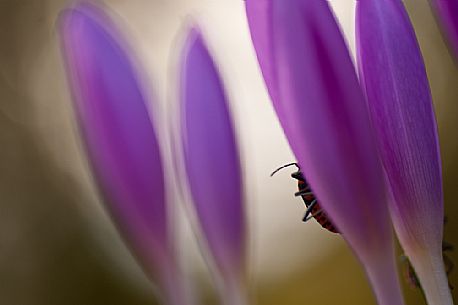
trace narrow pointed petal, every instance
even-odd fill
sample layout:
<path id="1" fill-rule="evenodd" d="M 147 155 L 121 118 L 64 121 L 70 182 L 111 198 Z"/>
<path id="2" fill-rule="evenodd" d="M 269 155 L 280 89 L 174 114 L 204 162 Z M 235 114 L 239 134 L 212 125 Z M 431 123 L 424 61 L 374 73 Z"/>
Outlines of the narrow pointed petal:
<path id="1" fill-rule="evenodd" d="M 327 1 L 319 0 L 247 0 L 246 7 L 253 41 L 272 100 L 286 135 L 306 177 L 322 206 L 363 263 L 380 305 L 403 304 L 395 266 L 393 244 L 388 211 L 385 201 L 384 184 L 381 166 L 379 162 L 365 101 L 347 48 Z"/>
<path id="2" fill-rule="evenodd" d="M 449 42 L 455 53 L 455 56 L 458 56 L 458 0 L 431 0 L 432 4 L 435 9 L 437 13 L 438 18 L 443 28 L 443 30 L 447 36 Z"/>
<path id="3" fill-rule="evenodd" d="M 81 4 L 65 11 L 61 15 L 59 24 L 64 57 L 78 117 L 89 159 L 104 196 L 109 210 L 127 241 L 151 276 L 155 278 L 164 289 L 169 289 L 175 270 L 171 252 L 167 227 L 167 216 L 165 202 L 164 175 L 157 138 L 147 110 L 145 97 L 140 87 L 138 74 L 131 61 L 131 56 L 115 26 L 100 8 L 87 4 Z M 169 297 L 175 298 L 181 293 L 175 291 Z"/>
<path id="4" fill-rule="evenodd" d="M 357 7 L 357 48 L 361 79 L 365 88 L 372 119 L 377 135 L 379 149 L 392 196 L 390 208 L 394 225 L 402 246 L 412 263 L 421 281 L 429 303 L 448 305 L 452 303 L 442 259 L 443 203 L 441 168 L 437 129 L 429 86 L 423 61 L 414 32 L 402 2 L 398 0 L 360 0 Z"/>
<path id="5" fill-rule="evenodd" d="M 241 170 L 238 149 L 225 94 L 215 66 L 198 30 L 192 29 L 189 34 L 183 53 L 181 92 L 181 128 L 185 166 L 196 214 L 207 244 L 215 263 L 225 280 L 243 276 L 245 271 L 245 238 L 246 234 Z"/>

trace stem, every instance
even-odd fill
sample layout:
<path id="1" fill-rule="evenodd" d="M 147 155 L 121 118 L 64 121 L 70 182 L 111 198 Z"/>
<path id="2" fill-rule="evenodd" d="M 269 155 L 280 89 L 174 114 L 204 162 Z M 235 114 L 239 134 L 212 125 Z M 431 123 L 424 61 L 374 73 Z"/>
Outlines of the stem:
<path id="1" fill-rule="evenodd" d="M 379 305 L 404 305 L 404 302 L 397 274 L 397 269 L 393 255 L 384 257 L 376 256 L 371 258 L 371 261 L 365 264 L 366 270 L 368 276 Z"/>
<path id="2" fill-rule="evenodd" d="M 223 281 L 224 285 L 220 288 L 221 302 L 224 305 L 248 305 L 249 303 L 247 299 L 247 295 L 245 286 L 243 281 L 239 280 L 237 277 L 232 277 Z"/>
<path id="3" fill-rule="evenodd" d="M 423 254 L 415 253 L 415 255 L 409 255 L 410 260 L 420 281 L 422 287 L 428 304 L 431 305 L 453 305 L 453 302 L 449 287 L 448 279 L 446 275 L 441 251 L 434 255 L 425 251 Z"/>
<path id="4" fill-rule="evenodd" d="M 173 264 L 165 264 L 169 266 L 162 266 L 162 272 L 159 284 L 163 298 L 164 304 L 171 305 L 195 305 L 196 303 L 194 296 L 186 283 L 186 280 L 183 274 L 179 268 Z"/>

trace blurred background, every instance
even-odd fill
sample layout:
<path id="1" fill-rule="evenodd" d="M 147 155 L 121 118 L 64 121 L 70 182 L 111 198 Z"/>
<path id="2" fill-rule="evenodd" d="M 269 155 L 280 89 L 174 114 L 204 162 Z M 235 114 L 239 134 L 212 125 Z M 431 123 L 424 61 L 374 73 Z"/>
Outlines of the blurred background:
<path id="1" fill-rule="evenodd" d="M 0 0 L 0 305 L 57 305 L 64 304 L 87 305 L 150 305 L 157 304 L 154 289 L 125 246 L 107 215 L 99 198 L 87 164 L 75 122 L 60 53 L 55 21 L 60 11 L 72 3 L 64 0 Z M 361 267 L 339 236 L 326 232 L 316 222 L 302 223 L 304 207 L 300 199 L 293 196 L 296 186 L 287 169 L 270 179 L 269 175 L 275 168 L 294 160 L 272 108 L 263 83 L 251 44 L 242 0 L 105 0 L 105 4 L 111 9 L 141 61 L 156 96 L 155 117 L 164 117 L 176 89 L 174 65 L 179 49 L 180 36 L 190 16 L 200 24 L 224 79 L 240 138 L 246 181 L 250 242 L 249 262 L 251 277 L 250 293 L 254 304 L 376 304 Z M 458 119 L 458 67 L 450 55 L 426 0 L 406 0 L 424 56 L 432 89 L 438 119 L 443 161 L 446 214 L 449 220 L 445 228 L 445 239 L 458 247 Z M 214 289 L 184 215 L 176 224 L 188 278 L 202 296 L 204 304 L 217 304 Z M 352 49 L 354 44 L 354 0 L 336 0 L 331 1 Z M 407 304 L 424 304 L 420 291 L 405 286 Z M 458 290 L 458 269 L 450 277 L 456 297 Z M 449 255 L 456 264 L 458 260 L 457 250 Z"/>

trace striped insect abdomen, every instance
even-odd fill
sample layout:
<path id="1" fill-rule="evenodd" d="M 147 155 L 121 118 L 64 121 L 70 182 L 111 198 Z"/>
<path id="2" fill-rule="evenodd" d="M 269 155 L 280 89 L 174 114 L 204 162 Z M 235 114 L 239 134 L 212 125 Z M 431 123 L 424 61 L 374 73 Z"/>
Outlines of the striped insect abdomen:
<path id="1" fill-rule="evenodd" d="M 318 202 L 312 208 L 311 214 L 320 225 L 324 228 L 333 233 L 339 233 L 335 226 L 332 223 L 323 210 L 322 211 Z M 301 196 L 307 208 L 309 207 L 316 198 L 313 193 L 309 185 L 304 181 L 298 179 L 298 185 L 299 191 L 306 191 L 310 193 Z"/>

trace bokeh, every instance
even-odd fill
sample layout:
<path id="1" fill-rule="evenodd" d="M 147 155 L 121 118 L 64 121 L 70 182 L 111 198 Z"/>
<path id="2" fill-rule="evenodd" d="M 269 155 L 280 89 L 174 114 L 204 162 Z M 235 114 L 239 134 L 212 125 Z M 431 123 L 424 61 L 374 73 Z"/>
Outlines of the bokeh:
<path id="1" fill-rule="evenodd" d="M 121 239 L 103 206 L 88 165 L 76 123 L 60 51 L 56 20 L 60 11 L 73 2 L 61 0 L 0 0 L 0 305 L 117 304 L 156 304 L 155 290 Z M 270 178 L 270 173 L 279 166 L 294 161 L 265 89 L 251 43 L 242 0 L 105 0 L 106 4 L 142 63 L 148 80 L 157 97 L 159 122 L 166 126 L 167 114 L 176 94 L 176 64 L 184 27 L 192 20 L 200 24 L 222 74 L 230 101 L 241 145 L 247 194 L 250 249 L 249 259 L 250 279 L 250 295 L 254 304 L 376 304 L 361 267 L 339 236 L 328 233 L 315 222 L 302 223 L 303 203 L 293 196 L 297 186 L 287 169 Z M 446 216 L 445 239 L 458 247 L 458 119 L 458 66 L 448 50 L 427 0 L 405 0 L 406 4 L 415 27 L 425 60 L 436 109 L 442 150 Z M 185 214 L 178 201 L 178 216 L 175 224 L 186 275 L 204 304 L 217 304 L 215 291 Z M 354 51 L 353 0 L 333 0 L 332 4 L 346 34 L 350 46 Z M 408 288 L 403 280 L 407 304 L 424 304 L 420 290 Z M 457 287 L 452 293 L 456 299 L 458 288 L 458 269 L 450 275 L 450 283 Z M 449 254 L 453 262 L 458 262 L 457 250 Z"/>

